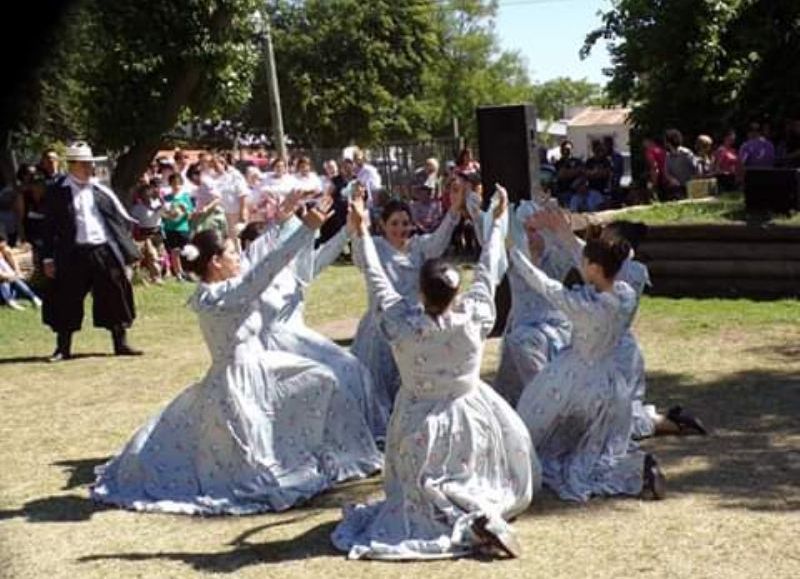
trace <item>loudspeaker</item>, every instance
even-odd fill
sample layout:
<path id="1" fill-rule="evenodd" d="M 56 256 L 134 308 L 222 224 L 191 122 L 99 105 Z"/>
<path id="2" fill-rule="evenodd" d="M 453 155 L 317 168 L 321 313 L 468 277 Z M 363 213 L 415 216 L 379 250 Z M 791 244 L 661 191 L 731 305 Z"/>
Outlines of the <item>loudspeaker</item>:
<path id="1" fill-rule="evenodd" d="M 511 204 L 524 199 L 529 199 L 539 178 L 539 160 L 536 148 L 536 120 L 534 108 L 529 104 L 518 105 L 478 107 L 477 112 L 479 155 L 484 195 L 487 202 L 494 190 L 494 184 L 499 183 L 508 189 Z"/>
<path id="2" fill-rule="evenodd" d="M 531 104 L 479 107 L 477 111 L 479 155 L 484 196 L 484 204 L 488 205 L 496 182 L 507 188 L 510 203 L 515 204 L 521 200 L 530 199 L 539 178 L 539 158 L 536 148 L 536 120 L 534 108 Z M 512 297 L 507 277 L 504 277 L 497 289 L 495 298 L 496 314 L 496 321 L 490 335 L 496 336 L 502 335 L 510 308 Z"/>
<path id="3" fill-rule="evenodd" d="M 745 170 L 745 203 L 747 212 L 767 212 L 787 214 L 794 210 L 800 210 L 800 169 L 791 169 L 754 168 Z"/>

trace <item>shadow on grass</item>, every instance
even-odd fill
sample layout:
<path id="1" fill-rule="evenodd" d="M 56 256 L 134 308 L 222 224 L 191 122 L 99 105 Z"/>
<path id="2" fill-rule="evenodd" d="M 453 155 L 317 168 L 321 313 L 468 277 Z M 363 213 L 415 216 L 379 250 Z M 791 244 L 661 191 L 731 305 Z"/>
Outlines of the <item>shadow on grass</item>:
<path id="1" fill-rule="evenodd" d="M 96 503 L 89 499 L 74 495 L 61 495 L 32 500 L 28 502 L 20 509 L 0 510 L 0 520 L 19 518 L 24 518 L 31 523 L 48 523 L 75 522 L 88 521 L 95 513 L 111 508 Z"/>
<path id="2" fill-rule="evenodd" d="M 68 473 L 69 477 L 62 490 L 70 490 L 77 487 L 87 485 L 91 483 L 95 480 L 95 468 L 109 461 L 112 457 L 108 457 L 61 461 L 53 463 L 53 465 L 63 467 Z"/>
<path id="3" fill-rule="evenodd" d="M 32 363 L 38 363 L 49 364 L 49 354 L 44 356 L 29 356 L 6 358 L 0 358 L 0 365 L 9 364 Z M 107 353 L 81 353 L 73 354 L 71 360 L 76 360 L 86 358 L 102 358 L 115 356 L 114 354 L 105 352 Z M 63 361 L 58 364 L 68 364 L 70 361 Z"/>
<path id="4" fill-rule="evenodd" d="M 772 512 L 777 511 L 788 512 L 800 510 L 800 452 L 791 445 L 791 438 L 800 434 L 800 377 L 796 373 L 759 370 L 749 370 L 726 375 L 715 381 L 697 384 L 688 375 L 657 372 L 648 374 L 648 402 L 655 402 L 661 411 L 674 404 L 680 404 L 702 418 L 715 434 L 708 437 L 666 437 L 649 440 L 645 446 L 657 453 L 665 468 L 670 492 L 685 494 L 705 494 L 717 497 L 722 507 Z M 680 472 L 680 462 L 693 461 L 692 467 Z M 677 472 L 670 476 L 670 465 L 675 465 Z"/>
<path id="5" fill-rule="evenodd" d="M 128 553 L 104 555 L 94 555 L 82 557 L 77 561 L 85 563 L 104 560 L 141 561 L 161 560 L 182 562 L 197 571 L 213 573 L 234 573 L 242 569 L 253 565 L 274 564 L 290 561 L 329 556 L 343 556 L 330 544 L 330 536 L 337 523 L 333 521 L 318 525 L 297 536 L 269 542 L 251 543 L 249 537 L 265 528 L 295 521 L 291 519 L 278 523 L 259 527 L 242 534 L 231 542 L 233 548 L 214 553 L 171 552 L 149 553 Z"/>

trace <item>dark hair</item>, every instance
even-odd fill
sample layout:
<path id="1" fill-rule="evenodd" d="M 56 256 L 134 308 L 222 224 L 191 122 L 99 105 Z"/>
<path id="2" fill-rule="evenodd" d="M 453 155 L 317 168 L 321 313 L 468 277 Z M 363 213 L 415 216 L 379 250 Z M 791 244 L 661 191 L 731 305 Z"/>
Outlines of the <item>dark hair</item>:
<path id="1" fill-rule="evenodd" d="M 614 234 L 626 240 L 634 250 L 635 250 L 646 237 L 648 230 L 647 225 L 641 222 L 621 221 L 616 221 L 607 225 L 602 234 Z"/>
<path id="2" fill-rule="evenodd" d="M 665 132 L 665 142 L 670 145 L 676 148 L 682 146 L 683 142 L 683 138 L 682 134 L 679 130 L 675 129 L 670 129 Z"/>
<path id="3" fill-rule="evenodd" d="M 264 222 L 251 222 L 240 232 L 239 237 L 243 250 L 251 243 L 264 233 L 267 228 L 267 224 Z"/>
<path id="4" fill-rule="evenodd" d="M 274 170 L 276 166 L 279 162 L 284 164 L 285 167 L 286 165 L 286 161 L 281 157 L 277 157 L 271 162 L 270 167 L 274 172 Z"/>
<path id="5" fill-rule="evenodd" d="M 459 152 L 456 162 L 457 166 L 462 166 L 466 159 L 467 155 L 472 156 L 472 152 L 470 148 L 466 147 Z"/>
<path id="6" fill-rule="evenodd" d="M 168 178 L 168 185 L 172 185 L 176 182 L 182 183 L 183 179 L 180 173 L 176 171 L 175 170 Z"/>
<path id="7" fill-rule="evenodd" d="M 624 261 L 628 258 L 631 248 L 630 244 L 620 236 L 609 231 L 603 233 L 599 238 L 592 238 L 588 240 L 584 249 L 583 254 L 589 262 L 598 265 L 602 268 L 606 278 L 613 279 L 619 271 Z"/>
<path id="8" fill-rule="evenodd" d="M 409 219 L 412 219 L 412 215 L 410 207 L 407 203 L 398 199 L 389 200 L 384 207 L 381 214 L 381 220 L 384 222 L 388 221 L 394 213 L 400 212 L 404 212 L 408 215 Z"/>
<path id="9" fill-rule="evenodd" d="M 192 179 L 192 178 L 201 174 L 201 162 L 197 161 L 199 162 L 192 163 L 187 170 L 187 178 Z"/>
<path id="10" fill-rule="evenodd" d="M 219 256 L 223 254 L 225 250 L 225 241 L 215 229 L 209 229 L 197 233 L 192 238 L 191 243 L 199 252 L 198 256 L 192 260 L 187 259 L 184 254 L 184 268 L 202 278 L 205 276 L 208 265 L 214 256 Z"/>
<path id="11" fill-rule="evenodd" d="M 419 281 L 421 293 L 424 297 L 424 304 L 426 313 L 437 316 L 446 311 L 458 292 L 458 283 L 453 288 L 451 272 L 457 272 L 452 264 L 442 258 L 434 258 L 426 261 L 421 268 Z"/>

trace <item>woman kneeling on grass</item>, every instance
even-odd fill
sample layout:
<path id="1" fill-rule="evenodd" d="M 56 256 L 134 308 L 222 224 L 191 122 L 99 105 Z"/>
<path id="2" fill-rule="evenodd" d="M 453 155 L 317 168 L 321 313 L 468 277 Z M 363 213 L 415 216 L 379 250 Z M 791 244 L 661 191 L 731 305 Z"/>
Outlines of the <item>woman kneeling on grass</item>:
<path id="1" fill-rule="evenodd" d="M 383 464 L 364 417 L 330 371 L 309 359 L 279 351 L 265 351 L 258 337 L 262 318 L 258 311 L 258 298 L 301 248 L 313 242 L 314 231 L 325 221 L 329 201 L 303 214 L 303 224 L 281 245 L 253 262 L 245 275 L 239 275 L 239 257 L 231 241 L 223 242 L 215 230 L 199 232 L 182 253 L 201 280 L 189 303 L 198 314 L 201 331 L 211 352 L 212 365 L 204 379 L 184 391 L 136 434 L 118 456 L 98 470 L 98 477 L 90 493 L 95 500 L 138 510 L 207 515 L 282 511 L 325 490 L 341 480 L 374 474 Z"/>
<path id="2" fill-rule="evenodd" d="M 595 495 L 649 495 L 661 499 L 665 493 L 664 476 L 653 457 L 630 445 L 632 411 L 630 385 L 616 363 L 616 352 L 621 336 L 630 326 L 638 304 L 637 293 L 627 283 L 614 280 L 630 253 L 630 245 L 620 237 L 608 235 L 588 241 L 583 249 L 582 272 L 586 285 L 570 290 L 549 277 L 536 266 L 541 258 L 541 245 L 530 245 L 530 261 L 517 247 L 511 250 L 511 261 L 527 283 L 554 306 L 562 310 L 572 324 L 571 346 L 561 351 L 525 388 L 516 408 L 527 426 L 542 463 L 543 482 L 565 500 L 585 501 Z"/>
<path id="3" fill-rule="evenodd" d="M 426 260 L 421 269 L 419 281 L 421 304 L 400 295 L 387 277 L 366 225 L 364 209 L 355 202 L 348 222 L 364 260 L 364 272 L 373 301 L 376 325 L 391 345 L 402 379 L 388 431 L 384 489 L 386 497 L 382 502 L 348 508 L 332 537 L 333 544 L 354 559 L 431 559 L 466 555 L 478 549 L 498 549 L 517 557 L 520 548 L 507 521 L 528 508 L 534 489 L 539 487 L 539 464 L 524 425 L 510 406 L 479 378 L 484 342 L 495 321 L 494 296 L 500 258 L 504 250 L 498 219 L 506 212 L 507 200 L 503 193 L 489 239 L 484 248 L 471 289 L 458 297 L 459 275 L 453 266 L 439 259 Z"/>

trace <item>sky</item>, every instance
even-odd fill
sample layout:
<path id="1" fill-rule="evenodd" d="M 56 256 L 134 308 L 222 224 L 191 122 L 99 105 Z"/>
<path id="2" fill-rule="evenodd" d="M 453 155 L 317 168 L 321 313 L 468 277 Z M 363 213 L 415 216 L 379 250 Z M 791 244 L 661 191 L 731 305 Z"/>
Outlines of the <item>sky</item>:
<path id="1" fill-rule="evenodd" d="M 585 78 L 592 82 L 605 84 L 607 80 L 601 70 L 609 66 L 609 58 L 603 43 L 598 43 L 587 60 L 581 61 L 578 54 L 587 33 L 597 27 L 601 21 L 596 12 L 610 8 L 610 0 L 500 0 L 495 26 L 495 31 L 504 50 L 518 50 L 527 60 L 531 79 L 536 82 L 542 82 L 562 76 L 578 79 Z"/>

